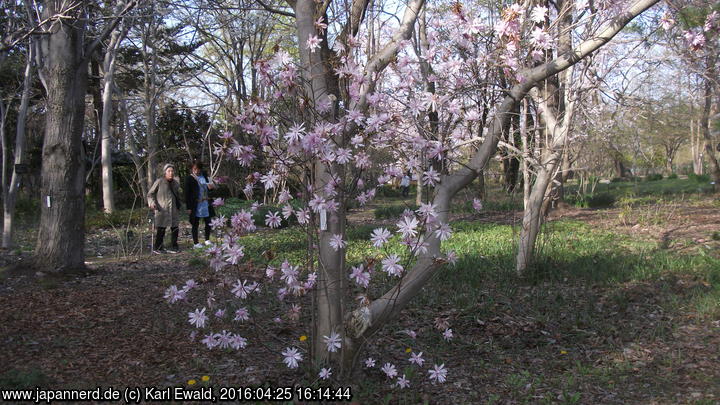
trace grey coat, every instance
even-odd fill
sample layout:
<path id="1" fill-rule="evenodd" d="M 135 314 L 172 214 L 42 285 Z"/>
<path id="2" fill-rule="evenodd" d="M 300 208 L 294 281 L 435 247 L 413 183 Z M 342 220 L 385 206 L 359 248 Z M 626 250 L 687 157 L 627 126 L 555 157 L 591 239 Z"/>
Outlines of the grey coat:
<path id="1" fill-rule="evenodd" d="M 150 208 L 154 204 L 156 208 L 155 215 L 155 227 L 177 227 L 179 224 L 179 219 L 181 206 L 179 186 L 179 182 L 176 178 L 169 183 L 163 176 L 154 182 L 147 195 L 147 201 Z"/>

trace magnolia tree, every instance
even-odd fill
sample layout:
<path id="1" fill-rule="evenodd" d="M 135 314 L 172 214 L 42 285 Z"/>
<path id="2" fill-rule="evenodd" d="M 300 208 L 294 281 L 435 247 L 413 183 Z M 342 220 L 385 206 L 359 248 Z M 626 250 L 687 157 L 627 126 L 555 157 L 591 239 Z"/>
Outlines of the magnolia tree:
<path id="1" fill-rule="evenodd" d="M 168 302 L 188 305 L 190 324 L 203 333 L 202 343 L 211 349 L 241 349 L 254 344 L 268 347 L 291 369 L 309 360 L 318 378 L 345 377 L 362 365 L 379 368 L 397 387 L 405 388 L 411 383 L 392 362 L 360 357 L 360 348 L 383 326 L 393 319 L 435 274 L 456 260 L 455 253 L 442 250 L 442 242 L 453 236 L 449 216 L 451 199 L 486 167 L 521 100 L 542 81 L 564 71 L 604 45 L 628 23 L 659 0 L 600 2 L 608 7 L 592 10 L 604 24 L 583 33 L 586 38 L 568 51 L 551 57 L 547 53 L 546 26 L 528 22 L 551 17 L 537 7 L 509 6 L 498 21 L 491 20 L 489 9 L 457 6 L 428 16 L 424 52 L 412 40 L 413 27 L 425 3 L 421 0 L 409 1 L 399 22 L 391 31 L 366 32 L 362 24 L 368 2 L 356 1 L 341 15 L 328 14 L 336 8 L 310 0 L 292 2 L 292 11 L 279 10 L 296 18 L 298 57 L 281 50 L 272 58 L 258 63 L 257 68 L 264 85 L 273 90 L 268 98 L 248 101 L 237 118 L 238 131 L 257 140 L 259 147 L 240 143 L 229 131 L 215 153 L 248 166 L 261 157 L 270 163 L 266 172 L 248 176 L 245 191 L 250 198 L 259 190 L 276 191 L 283 210 L 267 213 L 263 225 L 276 229 L 283 219 L 294 218 L 306 231 L 308 247 L 305 259 L 285 258 L 269 250 L 263 257 L 245 258 L 242 235 L 256 231 L 251 209 L 213 220 L 219 238 L 208 250 L 213 277 L 200 284 L 190 279 L 184 287 L 172 286 L 165 292 Z M 421 172 L 421 182 L 432 189 L 417 211 L 406 211 L 393 228 L 375 228 L 370 238 L 374 250 L 367 258 L 348 254 L 347 209 L 352 204 L 362 205 L 374 197 L 378 186 L 409 169 Z M 279 301 L 267 307 L 280 311 L 271 323 L 308 321 L 309 343 L 278 339 L 256 343 L 243 337 L 243 324 L 253 322 L 253 328 L 263 328 L 258 310 L 248 303 L 256 296 L 270 292 Z M 496 105 L 478 105 L 483 86 L 477 84 L 478 77 L 490 77 L 487 71 L 499 68 L 510 85 Z M 425 377 L 437 383 L 445 382 L 449 372 L 441 360 L 428 365 L 420 351 L 409 353 L 409 362 L 426 370 Z M 452 340 L 454 332 L 446 319 L 435 320 L 443 339 Z M 378 47 L 364 47 L 365 41 L 378 35 L 386 41 Z M 376 159 L 380 155 L 394 158 L 383 165 Z M 312 305 L 303 304 L 307 293 L 312 293 Z M 490 125 L 478 125 L 484 113 Z M 416 331 L 403 331 L 414 338 Z"/>

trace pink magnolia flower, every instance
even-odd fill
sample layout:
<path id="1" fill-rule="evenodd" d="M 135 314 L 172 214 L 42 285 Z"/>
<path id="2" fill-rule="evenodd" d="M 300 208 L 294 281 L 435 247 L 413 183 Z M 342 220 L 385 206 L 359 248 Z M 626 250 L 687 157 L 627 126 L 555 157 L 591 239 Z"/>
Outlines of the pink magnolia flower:
<path id="1" fill-rule="evenodd" d="M 322 368 L 319 374 L 318 375 L 320 379 L 326 380 L 332 375 L 331 368 Z"/>
<path id="2" fill-rule="evenodd" d="M 342 235 L 338 234 L 334 234 L 330 237 L 329 244 L 335 251 L 337 251 L 345 247 L 346 246 L 346 242 L 342 239 Z"/>
<path id="3" fill-rule="evenodd" d="M 385 363 L 381 369 L 382 372 L 386 374 L 387 377 L 391 379 L 397 376 L 397 372 L 396 367 L 392 364 L 388 362 L 389 363 Z"/>
<path id="4" fill-rule="evenodd" d="M 548 9 L 547 7 L 541 6 L 535 6 L 532 11 L 530 17 L 532 21 L 537 23 L 541 23 L 545 22 L 545 19 L 547 15 Z"/>
<path id="5" fill-rule="evenodd" d="M 172 285 L 165 291 L 164 298 L 170 303 L 174 303 L 180 300 L 184 300 L 186 296 L 186 291 L 183 289 L 179 291 L 176 285 Z"/>
<path id="6" fill-rule="evenodd" d="M 409 361 L 411 363 L 416 364 L 420 367 L 422 367 L 424 363 L 425 359 L 422 358 L 423 352 L 421 352 L 417 354 L 413 352 L 412 351 Z"/>
<path id="7" fill-rule="evenodd" d="M 424 172 L 422 178 L 422 184 L 425 185 L 433 186 L 438 183 L 439 183 L 440 179 L 440 174 L 436 171 L 435 171 L 433 167 L 430 167 L 429 170 Z"/>
<path id="8" fill-rule="evenodd" d="M 435 232 L 435 235 L 442 241 L 449 239 L 452 233 L 452 231 L 448 223 L 442 223 Z"/>
<path id="9" fill-rule="evenodd" d="M 341 338 L 339 334 L 335 332 L 331 332 L 330 336 L 323 336 L 323 340 L 325 343 L 327 347 L 328 352 L 337 352 L 337 350 L 341 348 Z"/>
<path id="10" fill-rule="evenodd" d="M 439 383 L 445 383 L 448 370 L 444 367 L 444 363 L 439 366 L 434 364 L 433 370 L 429 370 L 429 379 L 435 381 Z"/>
<path id="11" fill-rule="evenodd" d="M 349 277 L 355 281 L 359 285 L 365 288 L 367 288 L 369 284 L 370 280 L 370 272 L 363 272 L 364 268 L 362 264 L 361 265 L 352 267 L 352 271 Z"/>
<path id="12" fill-rule="evenodd" d="M 398 232 L 402 234 L 403 237 L 408 237 L 413 238 L 418 234 L 416 229 L 419 223 L 415 217 L 404 216 L 402 220 L 396 224 L 398 227 Z"/>
<path id="13" fill-rule="evenodd" d="M 250 315 L 248 310 L 244 307 L 243 307 L 236 309 L 234 320 L 242 322 L 247 321 L 250 319 Z"/>
<path id="14" fill-rule="evenodd" d="M 323 40 L 316 35 L 311 35 L 307 40 L 306 44 L 307 50 L 308 48 L 312 54 L 315 50 L 320 48 L 320 44 Z"/>
<path id="15" fill-rule="evenodd" d="M 291 348 L 287 348 L 281 353 L 284 357 L 284 361 L 288 368 L 294 369 L 298 367 L 298 362 L 303 360 L 303 355 L 299 352 L 297 348 L 293 347 Z"/>
<path id="16" fill-rule="evenodd" d="M 380 248 L 383 244 L 387 243 L 391 235 L 387 229 L 383 228 L 377 228 L 372 231 L 371 240 L 374 246 Z"/>
<path id="17" fill-rule="evenodd" d="M 238 350 L 241 348 L 245 348 L 247 345 L 247 339 L 237 334 L 235 334 L 230 338 L 229 343 L 230 347 L 236 350 Z"/>
<path id="18" fill-rule="evenodd" d="M 399 276 L 403 272 L 403 267 L 399 263 L 400 259 L 397 255 L 393 254 L 382 260 L 382 266 L 383 270 L 390 275 Z"/>
<path id="19" fill-rule="evenodd" d="M 188 312 L 189 319 L 189 323 L 196 326 L 198 328 L 202 328 L 205 326 L 205 322 L 208 320 L 208 316 L 205 313 L 206 309 L 204 306 L 201 310 L 197 309 L 193 312 Z"/>
<path id="20" fill-rule="evenodd" d="M 272 228 L 278 228 L 281 224 L 281 219 L 278 212 L 267 212 L 265 221 L 266 225 Z"/>
<path id="21" fill-rule="evenodd" d="M 209 348 L 207 349 L 212 349 L 218 345 L 218 343 L 216 339 L 216 334 L 211 333 L 207 335 L 206 335 L 202 341 L 200 342 L 204 344 Z"/>
<path id="22" fill-rule="evenodd" d="M 225 203 L 224 199 L 222 198 L 217 198 L 213 200 L 212 205 L 215 207 L 219 207 L 224 205 Z"/>
<path id="23" fill-rule="evenodd" d="M 552 47 L 552 39 L 548 33 L 548 32 L 543 29 L 539 27 L 535 27 L 531 35 L 531 41 L 533 45 L 540 49 L 548 49 Z"/>
<path id="24" fill-rule="evenodd" d="M 227 262 L 232 265 L 236 265 L 239 261 L 244 255 L 243 251 L 244 247 L 242 246 L 234 245 L 227 250 L 226 259 Z"/>
<path id="25" fill-rule="evenodd" d="M 320 33 L 324 32 L 325 29 L 327 29 L 327 25 L 328 24 L 324 23 L 324 20 L 322 16 L 315 21 L 314 25 L 315 27 L 318 31 Z"/>

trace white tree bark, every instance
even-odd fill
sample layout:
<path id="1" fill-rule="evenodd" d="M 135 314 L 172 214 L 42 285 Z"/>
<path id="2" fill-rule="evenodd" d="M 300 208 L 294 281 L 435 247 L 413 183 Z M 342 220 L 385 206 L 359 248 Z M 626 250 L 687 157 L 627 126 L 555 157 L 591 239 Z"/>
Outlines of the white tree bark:
<path id="1" fill-rule="evenodd" d="M 26 121 L 32 87 L 32 78 L 35 72 L 34 65 L 34 44 L 30 44 L 24 75 L 23 88 L 20 105 L 17 118 L 15 144 L 15 157 L 14 161 L 15 165 L 23 164 L 25 151 L 26 137 Z M 10 248 L 12 245 L 12 239 L 14 224 L 14 215 L 18 189 L 20 184 L 20 175 L 13 168 L 11 179 L 4 198 L 4 216 L 2 242 L 2 248 Z"/>
<path id="2" fill-rule="evenodd" d="M 535 182 L 532 186 L 527 203 L 525 207 L 516 260 L 516 272 L 521 275 L 531 263 L 537 238 L 542 224 L 543 216 L 542 205 L 549 193 L 555 173 L 562 158 L 563 151 L 567 143 L 576 98 L 571 97 L 568 91 L 565 92 L 565 114 L 560 125 L 553 109 L 549 106 L 548 98 L 540 99 L 539 92 L 533 90 L 531 93 L 536 102 L 540 107 L 550 141 L 543 151 L 543 158 L 536 170 L 537 174 Z M 566 71 L 570 78 L 572 67 Z"/>
<path id="3" fill-rule="evenodd" d="M 113 183 L 112 162 L 111 155 L 113 150 L 111 121 L 113 116 L 113 108 L 112 97 L 114 85 L 114 76 L 116 64 L 116 58 L 118 47 L 128 30 L 124 29 L 117 29 L 111 34 L 110 41 L 104 56 L 103 67 L 104 74 L 103 79 L 103 93 L 102 97 L 103 107 L 103 113 L 101 119 L 101 168 L 103 203 L 103 208 L 106 213 L 112 213 L 115 209 Z"/>

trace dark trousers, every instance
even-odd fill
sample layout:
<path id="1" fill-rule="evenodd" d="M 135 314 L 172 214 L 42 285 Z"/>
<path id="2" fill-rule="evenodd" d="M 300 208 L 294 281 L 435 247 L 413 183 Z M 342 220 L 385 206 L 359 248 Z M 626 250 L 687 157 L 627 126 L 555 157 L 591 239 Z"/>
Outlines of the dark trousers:
<path id="1" fill-rule="evenodd" d="M 158 249 L 162 248 L 166 227 L 158 227 L 157 230 L 154 249 Z M 179 227 L 171 227 L 171 244 L 172 248 L 178 248 L 178 243 Z"/>
<path id="2" fill-rule="evenodd" d="M 196 217 L 195 215 L 190 216 L 190 221 L 192 228 L 192 233 L 193 243 L 195 244 L 199 243 L 198 239 L 199 223 L 201 218 Z M 209 240 L 211 231 L 211 225 L 210 227 L 211 217 L 204 217 L 205 229 L 204 227 L 205 240 Z"/>

